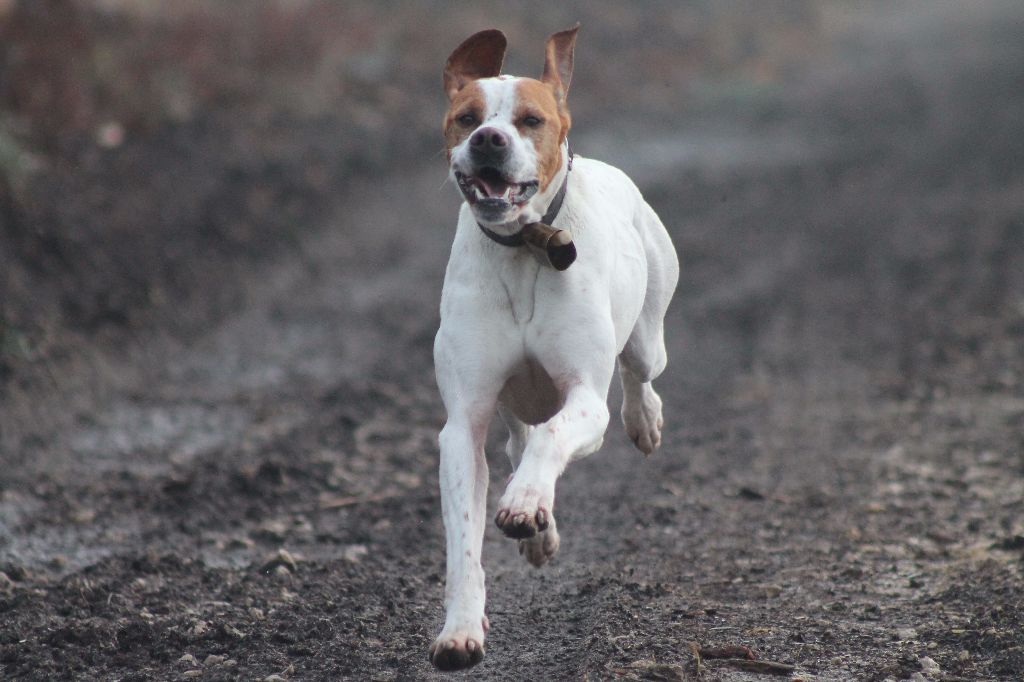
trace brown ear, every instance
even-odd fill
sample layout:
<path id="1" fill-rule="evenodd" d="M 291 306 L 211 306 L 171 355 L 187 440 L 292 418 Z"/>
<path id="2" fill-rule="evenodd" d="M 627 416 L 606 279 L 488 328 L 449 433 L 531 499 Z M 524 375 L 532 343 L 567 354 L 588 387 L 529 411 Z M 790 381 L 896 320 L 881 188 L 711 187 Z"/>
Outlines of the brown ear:
<path id="1" fill-rule="evenodd" d="M 475 33 L 458 46 L 448 58 L 444 71 L 444 89 L 450 99 L 467 84 L 475 79 L 492 77 L 500 75 L 502 65 L 507 44 L 506 36 L 500 31 L 493 28 Z"/>
<path id="2" fill-rule="evenodd" d="M 553 88 L 559 104 L 564 104 L 569 89 L 573 68 L 573 58 L 576 35 L 580 27 L 579 22 L 576 25 L 568 29 L 553 34 L 547 39 L 545 63 L 541 80 Z"/>

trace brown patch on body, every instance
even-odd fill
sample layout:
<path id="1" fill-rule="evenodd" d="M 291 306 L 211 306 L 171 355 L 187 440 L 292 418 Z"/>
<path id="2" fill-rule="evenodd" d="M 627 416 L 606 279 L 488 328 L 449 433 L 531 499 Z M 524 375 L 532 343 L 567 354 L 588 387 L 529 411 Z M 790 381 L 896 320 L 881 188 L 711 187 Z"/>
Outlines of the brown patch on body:
<path id="1" fill-rule="evenodd" d="M 566 107 L 558 103 L 554 89 L 550 85 L 537 80 L 524 78 L 516 83 L 517 104 L 513 114 L 513 122 L 521 136 L 532 141 L 538 156 L 538 177 L 541 191 L 545 190 L 558 171 L 562 161 L 560 149 L 566 138 L 571 125 L 571 117 Z M 540 123 L 536 125 L 526 123 L 531 117 L 539 119 Z"/>

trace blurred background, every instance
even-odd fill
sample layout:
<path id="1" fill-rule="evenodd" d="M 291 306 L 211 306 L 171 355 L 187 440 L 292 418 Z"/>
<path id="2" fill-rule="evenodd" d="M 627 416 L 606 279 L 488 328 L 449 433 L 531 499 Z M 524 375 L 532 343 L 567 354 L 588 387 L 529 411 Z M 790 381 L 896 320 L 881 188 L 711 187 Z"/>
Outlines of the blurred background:
<path id="1" fill-rule="evenodd" d="M 946 674 L 951 679 L 1014 679 L 1024 667 L 1024 524 L 1024 6 L 1017 0 L 578 2 L 392 2 L 304 0 L 0 0 L 0 671 L 7 676 L 174 679 L 187 669 L 222 678 L 425 679 L 426 649 L 439 626 L 443 555 L 436 476 L 436 434 L 444 418 L 433 382 L 430 350 L 459 197 L 444 177 L 441 70 L 449 52 L 473 31 L 496 26 L 508 35 L 507 73 L 539 75 L 546 35 L 581 21 L 570 100 L 574 150 L 626 169 L 671 231 L 684 268 L 667 326 L 670 367 L 658 383 L 668 420 L 662 454 L 642 463 L 615 423 L 603 450 L 571 468 L 559 488 L 563 552 L 544 572 L 525 571 L 511 545 L 489 529 L 485 549 L 493 624 L 484 679 L 684 679 L 695 672 L 687 643 L 752 645 L 763 657 L 795 663 L 804 679 L 879 679 Z M 507 474 L 499 433 L 491 436 L 494 495 Z M 712 671 L 723 679 L 757 679 L 752 673 Z"/>
<path id="2" fill-rule="evenodd" d="M 444 178 L 437 131 L 444 106 L 437 75 L 450 48 L 481 26 L 502 25 L 511 43 L 506 68 L 510 73 L 539 74 L 544 36 L 579 19 L 584 25 L 573 98 L 579 129 L 596 152 L 610 152 L 627 165 L 641 158 L 656 172 L 700 153 L 729 165 L 729 156 L 794 155 L 813 145 L 821 130 L 794 130 L 744 149 L 686 126 L 705 113 L 726 111 L 764 124 L 778 117 L 783 84 L 825 60 L 835 66 L 852 21 L 870 19 L 870 11 L 851 12 L 844 3 L 655 3 L 640 12 L 610 1 L 571 6 L 531 3 L 513 8 L 432 3 L 276 1 L 256 2 L 5 0 L 0 6 L 0 191 L 3 287 L 0 309 L 0 370 L 7 394 L 24 381 L 34 386 L 100 341 L 120 348 L 126 329 L 204 325 L 228 309 L 245 284 L 238 279 L 329 222 L 354 178 L 380 177 L 434 160 L 439 181 Z M 401 188 L 379 186 L 378 191 L 402 195 Z M 884 105 L 898 113 L 899 101 Z"/>

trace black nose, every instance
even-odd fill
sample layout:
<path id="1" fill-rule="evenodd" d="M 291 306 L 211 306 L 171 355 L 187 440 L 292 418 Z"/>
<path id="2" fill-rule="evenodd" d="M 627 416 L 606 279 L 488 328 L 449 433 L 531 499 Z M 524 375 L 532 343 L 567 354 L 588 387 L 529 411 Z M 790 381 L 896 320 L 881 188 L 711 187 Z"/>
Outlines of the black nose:
<path id="1" fill-rule="evenodd" d="M 484 152 L 501 153 L 505 151 L 509 144 L 509 138 L 505 133 L 495 128 L 488 127 L 479 129 L 475 132 L 470 139 L 470 145 L 477 150 Z"/>

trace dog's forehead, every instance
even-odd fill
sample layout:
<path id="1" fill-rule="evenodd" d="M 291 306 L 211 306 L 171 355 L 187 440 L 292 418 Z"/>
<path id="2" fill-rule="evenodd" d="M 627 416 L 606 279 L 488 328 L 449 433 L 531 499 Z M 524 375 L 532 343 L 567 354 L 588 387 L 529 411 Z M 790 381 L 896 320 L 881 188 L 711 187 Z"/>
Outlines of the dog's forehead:
<path id="1" fill-rule="evenodd" d="M 518 102 L 520 94 L 518 86 L 522 78 L 513 76 L 502 75 L 497 77 L 482 79 L 477 81 L 484 98 L 485 109 L 484 118 L 489 119 L 496 118 L 500 119 L 511 118 Z"/>
<path id="2" fill-rule="evenodd" d="M 522 106 L 530 104 L 542 110 L 557 110 L 557 105 L 547 86 L 531 78 L 506 75 L 478 79 L 462 90 L 452 103 L 452 108 L 457 109 L 468 102 L 480 106 L 483 120 L 511 120 Z"/>

